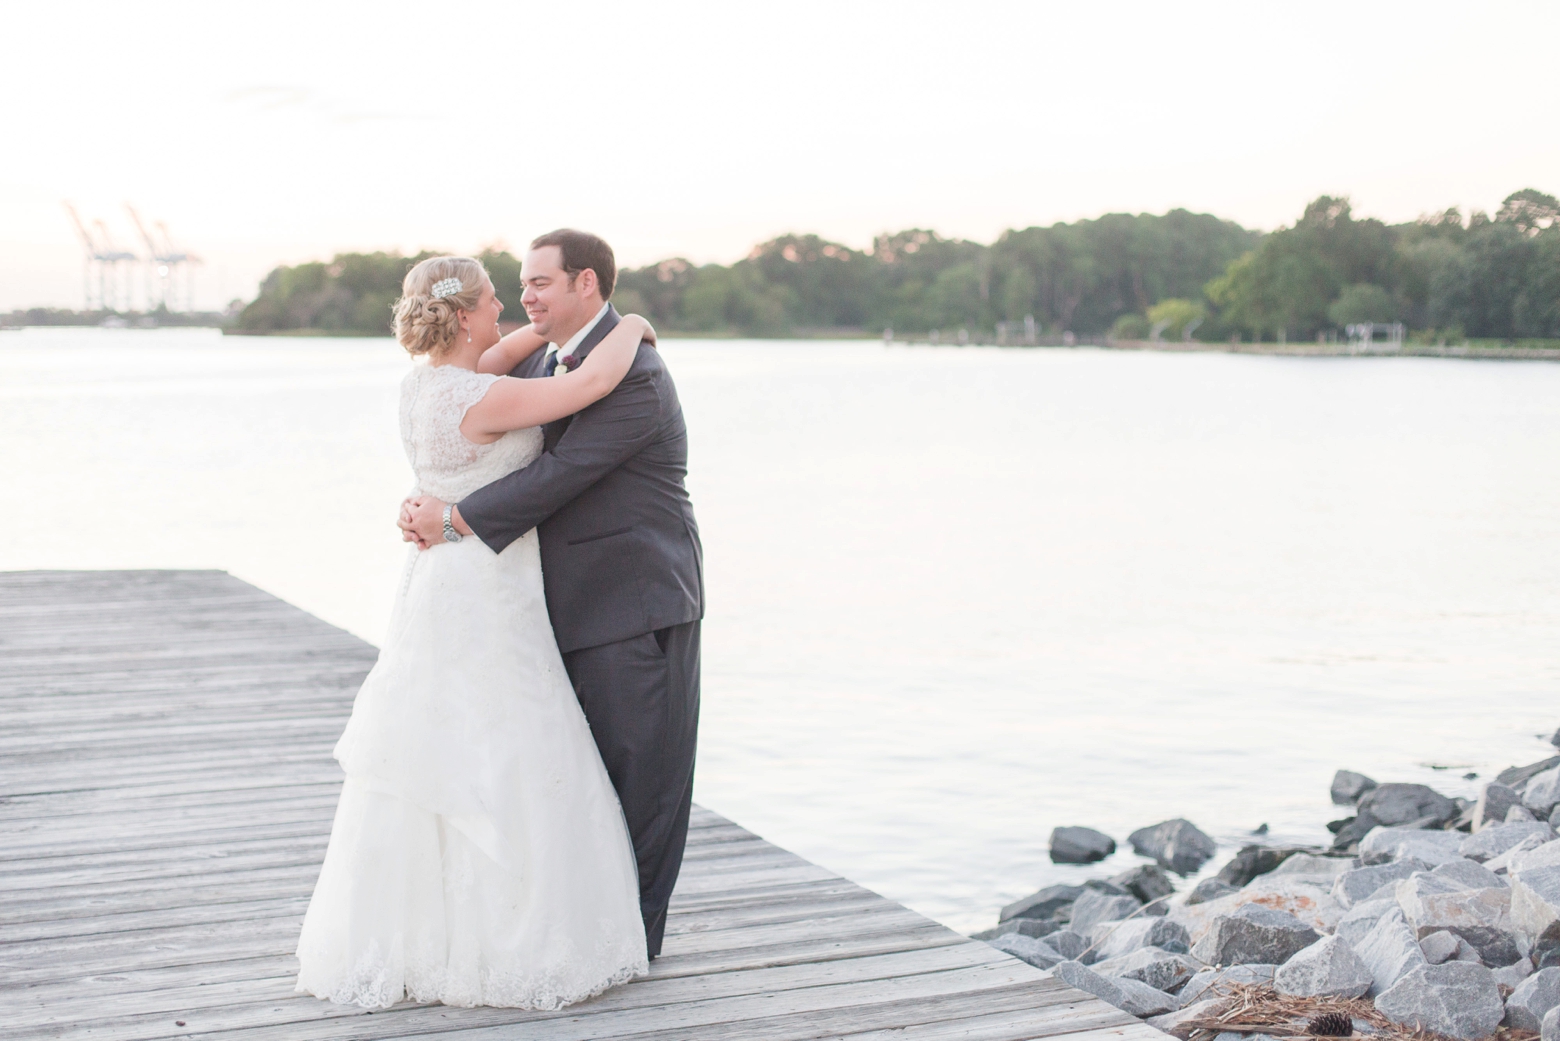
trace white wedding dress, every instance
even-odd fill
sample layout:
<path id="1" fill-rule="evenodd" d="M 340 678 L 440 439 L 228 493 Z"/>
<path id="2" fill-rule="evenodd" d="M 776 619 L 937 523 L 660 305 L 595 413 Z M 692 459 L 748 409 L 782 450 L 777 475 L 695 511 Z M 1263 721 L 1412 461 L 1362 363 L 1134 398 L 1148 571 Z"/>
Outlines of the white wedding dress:
<path id="1" fill-rule="evenodd" d="M 496 555 L 475 537 L 412 553 L 396 599 L 388 640 L 361 688 L 335 755 L 347 773 L 325 859 L 300 935 L 297 991 L 377 1009 L 402 1000 L 551 1009 L 589 997 L 647 971 L 635 860 L 619 804 L 565 672 L 546 611 L 536 532 L 532 531 Z M 510 432 L 491 445 L 473 445 L 458 432 L 463 416 L 497 378 L 449 366 L 417 366 L 402 385 L 401 431 L 420 491 L 452 502 L 535 459 L 542 448 L 539 428 Z"/>

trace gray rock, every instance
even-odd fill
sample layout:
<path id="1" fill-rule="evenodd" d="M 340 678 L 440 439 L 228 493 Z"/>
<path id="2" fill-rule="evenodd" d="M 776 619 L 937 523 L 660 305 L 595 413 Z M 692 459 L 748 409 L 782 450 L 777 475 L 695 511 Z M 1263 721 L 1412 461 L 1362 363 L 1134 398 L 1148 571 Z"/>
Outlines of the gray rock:
<path id="1" fill-rule="evenodd" d="M 1458 850 L 1461 856 L 1482 863 L 1500 855 L 1530 836 L 1541 836 L 1546 842 L 1554 838 L 1554 833 L 1547 823 L 1537 822 L 1510 822 L 1489 825 L 1475 834 L 1469 836 L 1460 843 Z"/>
<path id="2" fill-rule="evenodd" d="M 1144 947 L 1157 947 L 1171 953 L 1186 953 L 1191 945 L 1187 929 L 1178 922 L 1156 917 L 1135 919 L 1119 922 L 1103 922 L 1095 925 L 1090 934 L 1096 960 L 1112 959 Z"/>
<path id="3" fill-rule="evenodd" d="M 1458 880 L 1445 874 L 1437 875 L 1432 869 L 1413 873 L 1409 878 L 1394 884 L 1393 890 L 1399 901 L 1447 894 L 1468 892 L 1470 888 Z M 1409 909 L 1405 905 L 1405 913 Z"/>
<path id="4" fill-rule="evenodd" d="M 1552 828 L 1560 832 L 1560 804 L 1550 814 L 1548 822 Z"/>
<path id="5" fill-rule="evenodd" d="M 1549 1011 L 1543 1018 L 1541 1028 L 1541 1041 L 1560 1041 L 1560 1007 Z"/>
<path id="6" fill-rule="evenodd" d="M 1052 934 L 1046 937 L 1046 942 L 1066 959 L 1071 960 L 1078 960 L 1090 946 L 1090 941 L 1088 937 L 1073 930 L 1067 929 Z"/>
<path id="7" fill-rule="evenodd" d="M 1161 866 L 1184 876 L 1197 870 L 1216 853 L 1216 842 L 1185 819 L 1172 819 L 1153 826 L 1134 831 L 1128 838 L 1132 848 L 1140 855 L 1152 858 Z"/>
<path id="8" fill-rule="evenodd" d="M 1341 907 L 1347 909 L 1377 892 L 1383 886 L 1406 879 L 1415 873 L 1430 870 L 1430 865 L 1411 856 L 1403 860 L 1376 866 L 1358 868 L 1344 872 L 1337 877 L 1332 886 L 1331 894 Z"/>
<path id="9" fill-rule="evenodd" d="M 1329 856 L 1298 852 L 1284 860 L 1271 874 L 1275 876 L 1306 876 L 1329 882 L 1340 875 L 1354 868 L 1354 858 L 1342 856 Z"/>
<path id="10" fill-rule="evenodd" d="M 1472 828 L 1475 833 L 1492 824 L 1503 822 L 1510 808 L 1520 804 L 1520 794 L 1511 787 L 1492 781 L 1485 785 L 1481 790 L 1473 812 L 1472 821 Z"/>
<path id="11" fill-rule="evenodd" d="M 1113 980 L 1099 975 L 1079 962 L 1068 960 L 1059 963 L 1050 970 L 1052 976 L 1077 989 L 1096 996 L 1118 1008 L 1122 1008 L 1125 998 Z"/>
<path id="12" fill-rule="evenodd" d="M 1336 823 L 1335 837 L 1331 848 L 1340 851 L 1347 851 L 1356 848 L 1361 840 L 1373 829 L 1380 825 L 1370 814 L 1355 816 Z M 1328 827 L 1332 829 L 1334 825 L 1330 823 Z"/>
<path id="13" fill-rule="evenodd" d="M 1560 866 L 1560 840 L 1553 840 L 1513 854 L 1508 862 L 1509 870 L 1513 872 L 1519 872 L 1547 866 Z"/>
<path id="14" fill-rule="evenodd" d="M 1522 795 L 1522 805 L 1534 813 L 1537 818 L 1546 820 L 1560 802 L 1560 765 L 1534 776 L 1527 784 Z"/>
<path id="15" fill-rule="evenodd" d="M 1243 886 L 1258 876 L 1275 870 L 1296 851 L 1289 849 L 1281 849 L 1256 845 L 1248 845 L 1241 848 L 1233 858 L 1221 868 L 1216 876 L 1218 880 L 1237 888 Z"/>
<path id="16" fill-rule="evenodd" d="M 1278 992 L 1293 996 L 1332 996 L 1355 998 L 1364 995 L 1375 981 L 1372 971 L 1353 951 L 1347 943 L 1337 936 L 1326 936 L 1296 953 L 1276 970 L 1274 986 Z"/>
<path id="17" fill-rule="evenodd" d="M 1088 888 L 1072 906 L 1072 913 L 1069 928 L 1087 936 L 1096 924 L 1103 921 L 1112 921 L 1124 919 L 1138 910 L 1143 905 L 1135 896 L 1114 896 Z"/>
<path id="18" fill-rule="evenodd" d="M 1365 775 L 1340 769 L 1335 774 L 1330 787 L 1330 795 L 1333 803 L 1339 805 L 1348 805 L 1356 803 L 1366 792 L 1377 787 L 1377 782 Z"/>
<path id="19" fill-rule="evenodd" d="M 1381 888 L 1368 896 L 1361 902 L 1366 903 L 1384 900 L 1391 901 L 1395 906 L 1396 900 L 1396 891 L 1398 882 L 1392 882 L 1382 886 Z"/>
<path id="20" fill-rule="evenodd" d="M 1361 815 L 1368 814 L 1380 824 L 1387 826 L 1400 826 L 1430 818 L 1443 823 L 1455 817 L 1458 812 L 1456 804 L 1449 798 L 1424 785 L 1399 783 L 1389 783 L 1380 785 L 1366 793 L 1359 800 L 1358 808 Z"/>
<path id="21" fill-rule="evenodd" d="M 1512 926 L 1524 935 L 1541 964 L 1551 950 L 1560 950 L 1560 864 L 1520 869 L 1511 878 L 1510 916 Z"/>
<path id="22" fill-rule="evenodd" d="M 1405 974 L 1375 999 L 1376 1009 L 1397 1024 L 1443 1034 L 1466 1041 L 1476 1041 L 1492 1034 L 1505 1014 L 1497 985 L 1488 968 L 1463 962 L 1449 962 L 1441 965 L 1419 967 Z"/>
<path id="23" fill-rule="evenodd" d="M 1179 1002 L 1177 998 L 1138 980 L 1126 977 L 1121 977 L 1114 980 L 1127 998 L 1127 1004 L 1119 1007 L 1133 1015 L 1143 1018 L 1164 1014 L 1179 1009 Z"/>
<path id="24" fill-rule="evenodd" d="M 1530 961 L 1525 957 L 1509 966 L 1493 969 L 1492 974 L 1496 980 L 1497 984 L 1509 987 L 1514 989 L 1521 981 L 1533 973 L 1534 969 Z"/>
<path id="25" fill-rule="evenodd" d="M 1443 930 L 1431 934 L 1420 941 L 1420 946 L 1430 964 L 1440 964 L 1452 960 L 1482 963 L 1478 951 L 1465 939 L 1447 930 Z"/>
<path id="26" fill-rule="evenodd" d="M 1066 921 L 1066 911 L 1084 891 L 1083 886 L 1065 885 L 1051 885 L 1002 908 L 999 917 L 1000 922 L 1013 918 L 1054 918 Z"/>
<path id="27" fill-rule="evenodd" d="M 1206 967 L 1200 970 L 1186 983 L 1179 994 L 1184 1008 L 1203 998 L 1216 996 L 1233 984 L 1267 984 L 1273 981 L 1278 966 L 1270 964 L 1231 965 L 1223 968 Z"/>
<path id="28" fill-rule="evenodd" d="M 1291 914 L 1312 927 L 1320 934 L 1333 932 L 1344 911 L 1328 893 L 1331 883 L 1330 879 L 1301 875 L 1286 876 L 1273 873 L 1255 879 L 1241 890 L 1235 900 L 1237 904 L 1254 903 Z M 1190 926 L 1196 939 L 1201 931 Z M 1216 912 L 1205 916 L 1209 920 L 1218 916 Z"/>
<path id="29" fill-rule="evenodd" d="M 1105 977 L 1074 961 L 1062 961 L 1051 970 L 1052 974 L 1068 985 L 1092 994 L 1120 1009 L 1140 1018 L 1163 1014 L 1179 1008 L 1179 1002 L 1173 997 L 1136 980 Z"/>
<path id="30" fill-rule="evenodd" d="M 1390 853 L 1394 861 L 1414 856 L 1432 866 L 1461 855 L 1457 851 L 1465 836 L 1458 832 L 1432 831 L 1410 827 L 1380 827 L 1372 829 L 1359 843 L 1361 855 L 1376 852 Z"/>
<path id="31" fill-rule="evenodd" d="M 1391 913 L 1402 914 L 1393 893 L 1382 899 L 1372 899 L 1356 903 L 1340 920 L 1335 929 L 1335 934 L 1346 940 L 1356 949 L 1384 915 Z"/>
<path id="32" fill-rule="evenodd" d="M 1509 786 L 1520 791 L 1529 779 L 1545 771 L 1560 765 L 1560 756 L 1554 756 L 1520 767 L 1515 766 L 1507 768 L 1497 775 L 1496 781 Z"/>
<path id="33" fill-rule="evenodd" d="M 1500 855 L 1485 862 L 1484 867 L 1498 874 L 1509 874 L 1512 869 L 1520 870 L 1533 857 L 1542 858 L 1545 847 L 1556 843 L 1545 843 L 1540 836 L 1534 835 L 1524 840 Z"/>
<path id="34" fill-rule="evenodd" d="M 1512 806 L 1505 818 L 1505 823 L 1519 823 L 1538 822 L 1539 818 L 1525 806 Z"/>
<path id="35" fill-rule="evenodd" d="M 1050 969 L 1064 960 L 1062 956 L 1043 940 L 1016 933 L 1004 934 L 987 941 L 988 945 L 1020 959 L 1040 969 Z"/>
<path id="36" fill-rule="evenodd" d="M 1060 930 L 1063 926 L 1057 920 L 1050 919 L 1014 918 L 1000 923 L 994 928 L 971 934 L 972 939 L 989 940 L 1001 935 L 1016 933 L 1033 938 L 1042 938 Z"/>
<path id="37" fill-rule="evenodd" d="M 1293 915 L 1256 904 L 1245 904 L 1230 914 L 1214 919 L 1208 930 L 1193 947 L 1192 954 L 1203 963 L 1212 965 L 1255 964 L 1280 964 L 1320 938 L 1315 930 Z"/>
<path id="38" fill-rule="evenodd" d="M 1356 953 L 1372 972 L 1374 982 L 1368 993 L 1374 996 L 1391 987 L 1407 972 L 1428 965 L 1427 960 L 1412 929 L 1408 926 L 1400 909 L 1393 908 L 1379 918 L 1375 925 L 1354 947 Z"/>
<path id="39" fill-rule="evenodd" d="M 1419 939 L 1419 945 L 1426 959 L 1429 964 L 1440 964 L 1454 959 L 1459 952 L 1460 944 L 1465 942 L 1447 930 L 1439 930 Z"/>
<path id="40" fill-rule="evenodd" d="M 1419 874 L 1398 884 L 1397 896 L 1407 922 L 1419 939 L 1443 929 L 1463 938 L 1476 948 L 1482 961 L 1492 967 L 1508 965 L 1521 956 L 1521 950 L 1513 935 L 1512 890 L 1505 888 L 1466 889 L 1453 880 L 1429 874 Z"/>
<path id="41" fill-rule="evenodd" d="M 1487 888 L 1502 887 L 1506 885 L 1506 881 L 1492 872 L 1481 864 L 1467 858 L 1455 858 L 1436 866 L 1431 872 L 1435 876 L 1451 880 L 1470 888 Z"/>
<path id="42" fill-rule="evenodd" d="M 1050 838 L 1050 857 L 1054 863 L 1091 863 L 1101 860 L 1115 852 L 1116 846 L 1114 840 L 1100 832 L 1086 827 L 1069 826 L 1054 828 Z"/>
<path id="43" fill-rule="evenodd" d="M 1199 1029 L 1191 1024 L 1204 1018 L 1216 1015 L 1223 1007 L 1227 999 L 1222 997 L 1216 997 L 1183 1006 L 1179 1011 L 1175 1011 L 1147 1020 L 1148 1025 L 1170 1036 L 1185 1040 L 1195 1031 Z"/>
<path id="44" fill-rule="evenodd" d="M 1175 890 L 1174 883 L 1166 872 L 1156 865 L 1140 865 L 1110 878 L 1111 882 L 1121 887 L 1145 903 L 1171 896 Z"/>
<path id="45" fill-rule="evenodd" d="M 1091 966 L 1092 970 L 1104 976 L 1137 980 L 1163 992 L 1170 993 L 1178 989 L 1200 969 L 1199 964 L 1183 954 L 1172 953 L 1153 947 L 1143 947 L 1125 954 L 1096 962 Z"/>
<path id="46" fill-rule="evenodd" d="M 1237 887 L 1214 877 L 1204 879 L 1197 884 L 1186 897 L 1185 904 L 1193 905 L 1217 899 L 1239 891 Z"/>
<path id="47" fill-rule="evenodd" d="M 1472 946 L 1464 937 L 1457 937 L 1458 945 L 1457 952 L 1452 960 L 1483 964 L 1483 961 L 1477 949 Z"/>
<path id="48" fill-rule="evenodd" d="M 1505 1025 L 1525 1030 L 1540 1031 L 1543 1018 L 1552 1008 L 1560 1007 L 1560 968 L 1546 968 L 1528 977 L 1516 986 L 1506 1001 Z"/>
<path id="49" fill-rule="evenodd" d="M 1550 738 L 1550 743 L 1560 748 L 1560 728 L 1557 728 L 1554 735 Z"/>

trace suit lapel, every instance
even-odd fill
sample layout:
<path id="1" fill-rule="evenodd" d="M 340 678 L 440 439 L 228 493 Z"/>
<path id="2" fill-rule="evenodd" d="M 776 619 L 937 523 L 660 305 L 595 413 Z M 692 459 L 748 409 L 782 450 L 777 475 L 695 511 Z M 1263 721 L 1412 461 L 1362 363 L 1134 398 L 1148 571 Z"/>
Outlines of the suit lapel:
<path id="1" fill-rule="evenodd" d="M 606 313 L 575 349 L 574 353 L 576 357 L 582 360 L 620 322 L 621 317 L 609 303 Z"/>

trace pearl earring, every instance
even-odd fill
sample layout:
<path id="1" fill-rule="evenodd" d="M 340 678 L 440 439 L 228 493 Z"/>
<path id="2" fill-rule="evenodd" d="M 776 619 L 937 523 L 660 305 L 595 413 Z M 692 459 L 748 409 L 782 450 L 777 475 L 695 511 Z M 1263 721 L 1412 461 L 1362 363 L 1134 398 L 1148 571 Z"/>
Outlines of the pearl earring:
<path id="1" fill-rule="evenodd" d="M 472 343 L 473 342 L 471 334 L 469 328 L 468 330 L 468 344 Z"/>

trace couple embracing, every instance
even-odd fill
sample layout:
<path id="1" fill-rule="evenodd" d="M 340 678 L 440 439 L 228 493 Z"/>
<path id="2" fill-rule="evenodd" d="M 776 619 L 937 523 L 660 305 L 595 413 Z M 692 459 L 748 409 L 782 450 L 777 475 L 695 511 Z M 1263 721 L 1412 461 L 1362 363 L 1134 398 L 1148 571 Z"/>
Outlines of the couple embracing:
<path id="1" fill-rule="evenodd" d="M 618 315 L 609 303 L 616 272 L 612 249 L 597 236 L 565 229 L 534 240 L 522 263 L 523 303 L 531 324 L 500 336 L 501 303 L 481 263 L 466 257 L 430 257 L 408 272 L 395 312 L 395 335 L 410 354 L 427 357 L 403 381 L 399 428 L 417 483 L 399 518 L 404 537 L 417 544 L 397 593 L 388 640 L 360 690 L 335 753 L 346 774 L 328 848 L 300 936 L 298 991 L 373 1008 L 404 1000 L 553 1009 L 643 974 L 659 950 L 688 831 L 699 699 L 699 631 L 703 608 L 701 547 L 686 486 L 687 436 L 675 388 L 643 318 Z"/>

